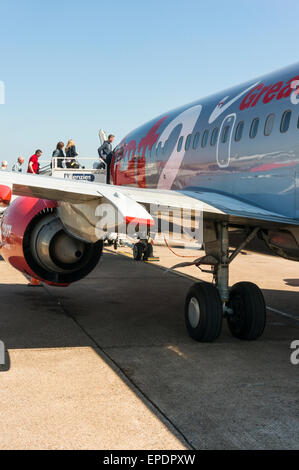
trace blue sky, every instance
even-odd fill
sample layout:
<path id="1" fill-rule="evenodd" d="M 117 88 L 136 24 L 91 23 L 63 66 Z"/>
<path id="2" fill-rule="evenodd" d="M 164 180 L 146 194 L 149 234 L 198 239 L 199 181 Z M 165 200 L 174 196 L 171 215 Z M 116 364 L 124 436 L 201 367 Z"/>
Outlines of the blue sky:
<path id="1" fill-rule="evenodd" d="M 237 0 L 215 1 L 187 0 L 109 0 L 58 0 L 2 0 L 0 37 L 1 65 L 0 79 L 4 81 L 6 88 L 6 104 L 0 106 L 0 160 L 6 159 L 11 163 L 21 154 L 27 159 L 37 147 L 44 151 L 43 159 L 49 158 L 58 140 L 75 139 L 80 156 L 96 156 L 99 143 L 97 134 L 100 127 L 115 134 L 118 141 L 132 129 L 167 110 L 298 61 L 298 33 L 299 1 L 293 0 L 284 3 L 276 0 Z"/>

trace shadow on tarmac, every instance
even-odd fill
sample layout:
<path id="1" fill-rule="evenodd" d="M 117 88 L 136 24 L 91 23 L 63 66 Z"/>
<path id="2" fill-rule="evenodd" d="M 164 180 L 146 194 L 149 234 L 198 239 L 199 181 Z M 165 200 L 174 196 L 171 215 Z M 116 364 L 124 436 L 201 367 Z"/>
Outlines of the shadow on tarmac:
<path id="1" fill-rule="evenodd" d="M 231 337 L 224 320 L 222 333 L 218 341 L 212 344 L 198 344 L 188 337 L 185 328 L 183 314 L 185 295 L 193 280 L 173 274 L 166 275 L 159 267 L 135 262 L 128 258 L 110 253 L 105 253 L 100 265 L 85 279 L 65 289 L 49 287 L 34 290 L 19 284 L 14 285 L 0 284 L 1 311 L 0 320 L 0 336 L 8 349 L 76 347 L 89 346 L 111 367 L 165 425 L 189 448 L 204 449 L 216 448 L 221 449 L 298 449 L 299 424 L 295 418 L 298 405 L 298 369 L 290 364 L 290 341 L 299 338 L 299 323 L 269 313 L 267 326 L 263 338 L 256 342 L 243 342 Z M 298 292 L 264 290 L 266 300 L 276 297 L 294 305 L 298 303 Z"/>

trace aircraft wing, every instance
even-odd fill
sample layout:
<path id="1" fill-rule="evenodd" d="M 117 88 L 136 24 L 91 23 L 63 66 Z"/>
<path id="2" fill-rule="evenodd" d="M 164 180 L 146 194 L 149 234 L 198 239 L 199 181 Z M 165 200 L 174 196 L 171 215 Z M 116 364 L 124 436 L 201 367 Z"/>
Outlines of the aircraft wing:
<path id="1" fill-rule="evenodd" d="M 108 201 L 116 207 L 126 220 L 134 220 L 153 225 L 153 219 L 144 206 L 153 205 L 182 209 L 188 209 L 202 212 L 205 216 L 219 219 L 242 225 L 246 224 L 267 222 L 283 224 L 299 225 L 299 220 L 288 218 L 280 214 L 263 209 L 255 205 L 233 197 L 210 191 L 180 191 L 156 189 L 145 189 L 133 187 L 119 186 L 64 179 L 37 175 L 23 174 L 4 172 L 0 174 L 0 185 L 10 186 L 14 195 L 31 197 L 59 201 L 75 205 L 88 205 L 98 200 Z"/>

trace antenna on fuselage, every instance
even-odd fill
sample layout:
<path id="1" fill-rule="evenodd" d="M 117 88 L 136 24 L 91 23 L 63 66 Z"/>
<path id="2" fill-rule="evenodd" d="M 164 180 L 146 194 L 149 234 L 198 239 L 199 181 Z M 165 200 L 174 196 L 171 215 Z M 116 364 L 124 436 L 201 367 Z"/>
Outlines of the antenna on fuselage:
<path id="1" fill-rule="evenodd" d="M 107 140 L 107 136 L 105 131 L 101 129 L 99 131 L 99 137 L 101 144 L 101 145 Z"/>

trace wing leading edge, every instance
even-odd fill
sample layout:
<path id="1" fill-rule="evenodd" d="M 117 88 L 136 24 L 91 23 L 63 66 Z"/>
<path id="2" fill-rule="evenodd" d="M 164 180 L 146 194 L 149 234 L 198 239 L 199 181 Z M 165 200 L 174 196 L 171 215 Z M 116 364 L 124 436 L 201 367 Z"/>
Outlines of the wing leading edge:
<path id="1" fill-rule="evenodd" d="M 110 202 L 121 213 L 125 220 L 129 221 L 136 219 L 149 225 L 153 224 L 153 220 L 149 212 L 145 209 L 144 205 L 168 206 L 174 208 L 200 211 L 206 216 L 223 220 L 242 225 L 261 222 L 268 222 L 291 225 L 299 225 L 299 220 L 288 218 L 280 214 L 266 210 L 248 202 L 240 200 L 235 197 L 208 191 L 180 191 L 156 189 L 144 189 L 132 187 L 110 185 L 71 180 L 71 181 L 52 177 L 4 172 L 0 176 L 0 185 L 8 185 L 12 190 L 12 195 L 54 200 L 71 205 L 92 206 L 97 202 Z"/>

